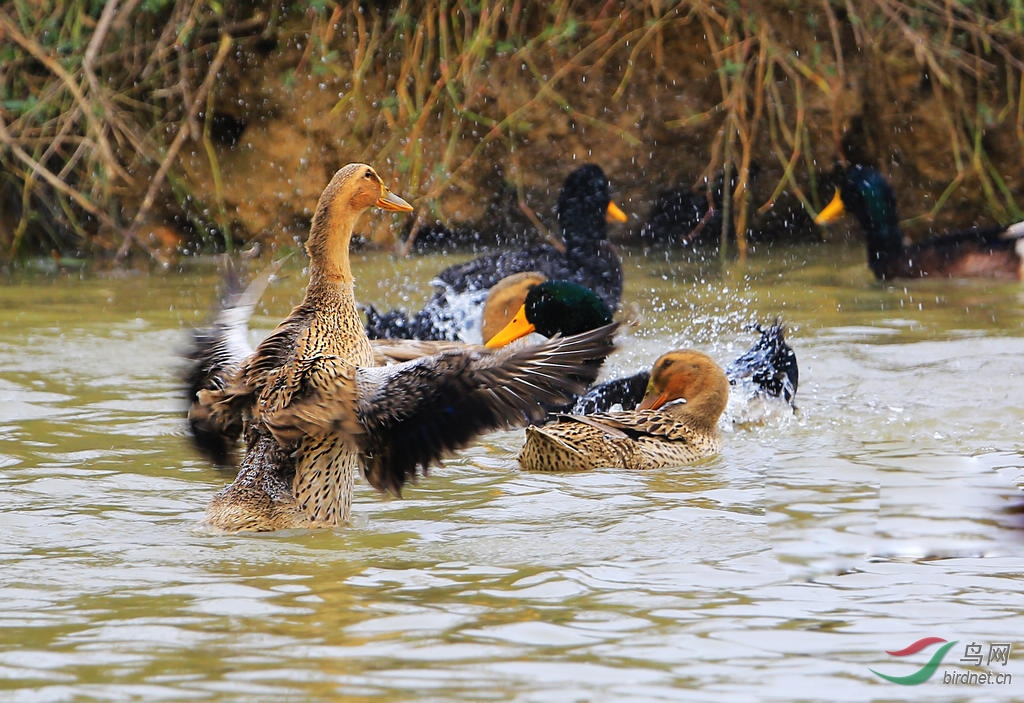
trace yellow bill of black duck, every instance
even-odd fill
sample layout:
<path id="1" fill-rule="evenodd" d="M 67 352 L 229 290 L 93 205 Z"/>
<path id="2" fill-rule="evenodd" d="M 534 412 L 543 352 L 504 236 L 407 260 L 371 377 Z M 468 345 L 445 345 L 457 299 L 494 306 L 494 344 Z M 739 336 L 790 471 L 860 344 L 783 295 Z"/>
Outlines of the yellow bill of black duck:
<path id="1" fill-rule="evenodd" d="M 517 458 L 523 469 L 534 471 L 583 471 L 601 468 L 644 470 L 685 465 L 716 454 L 722 446 L 718 422 L 728 403 L 729 383 L 724 371 L 707 355 L 694 350 L 677 350 L 661 356 L 654 365 L 644 399 L 636 410 L 584 415 L 563 415 L 547 425 L 527 427 L 525 445 Z"/>
<path id="2" fill-rule="evenodd" d="M 303 302 L 245 358 L 221 344 L 222 358 L 212 363 L 192 360 L 211 369 L 205 379 L 197 379 L 198 391 L 191 410 L 211 433 L 241 427 L 247 447 L 234 482 L 214 497 L 204 519 L 210 527 L 227 531 L 333 527 L 349 521 L 356 473 L 361 470 L 373 487 L 399 495 L 403 485 L 453 450 L 464 446 L 484 431 L 539 420 L 545 415 L 541 403 L 563 402 L 593 381 L 605 356 L 611 351 L 615 324 L 570 337 L 559 337 L 534 346 L 493 350 L 468 346 L 390 366 L 378 366 L 357 310 L 348 247 L 357 219 L 370 207 L 409 212 L 411 206 L 388 189 L 374 169 L 365 164 L 349 164 L 336 173 L 318 201 L 306 246 L 310 258 L 309 279 Z"/>
<path id="3" fill-rule="evenodd" d="M 895 195 L 891 186 L 876 168 L 854 164 L 842 172 L 834 197 L 815 219 L 816 224 L 827 224 L 835 221 L 848 211 L 858 220 L 867 240 L 868 265 L 877 279 L 938 277 L 959 278 L 980 277 L 1022 280 L 1024 256 L 1024 221 L 1008 226 L 996 226 L 942 234 L 926 238 L 911 244 L 906 244 L 899 223 Z"/>
<path id="4" fill-rule="evenodd" d="M 489 289 L 481 314 L 481 337 L 485 344 L 501 331 L 522 307 L 530 290 L 548 280 L 544 274 L 534 271 L 528 271 L 507 276 Z"/>

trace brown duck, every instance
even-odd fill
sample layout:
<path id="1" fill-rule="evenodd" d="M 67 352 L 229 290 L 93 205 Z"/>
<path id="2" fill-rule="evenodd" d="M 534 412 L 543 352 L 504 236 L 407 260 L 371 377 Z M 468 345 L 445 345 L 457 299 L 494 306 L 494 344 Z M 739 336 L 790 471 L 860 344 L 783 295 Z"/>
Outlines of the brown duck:
<path id="1" fill-rule="evenodd" d="M 545 414 L 540 404 L 563 401 L 592 381 L 610 350 L 614 325 L 524 348 L 493 350 L 464 346 L 443 353 L 379 367 L 357 311 L 348 248 L 356 220 L 370 207 L 409 212 L 411 206 L 388 189 L 373 168 L 364 164 L 351 164 L 337 171 L 318 202 L 306 247 L 310 257 L 309 280 L 304 299 L 252 353 L 241 358 L 236 345 L 212 343 L 203 348 L 218 358 L 205 358 L 201 348 L 190 356 L 195 366 L 208 371 L 193 387 L 199 389 L 189 412 L 195 438 L 197 424 L 209 435 L 231 438 L 243 432 L 247 447 L 235 481 L 215 496 L 204 519 L 210 526 L 229 531 L 332 527 L 349 520 L 355 477 L 360 469 L 375 488 L 398 495 L 404 483 L 453 450 L 465 445 L 483 431 L 539 420 Z M 225 334 L 214 330 L 206 339 Z"/>
<path id="2" fill-rule="evenodd" d="M 719 420 L 728 402 L 729 382 L 724 372 L 708 355 L 692 350 L 679 350 L 662 355 L 654 365 L 645 397 L 636 410 L 585 415 L 564 415 L 548 425 L 526 428 L 526 441 L 518 460 L 524 469 L 539 471 L 581 471 L 604 467 L 639 470 L 685 465 L 718 452 L 720 448 Z"/>

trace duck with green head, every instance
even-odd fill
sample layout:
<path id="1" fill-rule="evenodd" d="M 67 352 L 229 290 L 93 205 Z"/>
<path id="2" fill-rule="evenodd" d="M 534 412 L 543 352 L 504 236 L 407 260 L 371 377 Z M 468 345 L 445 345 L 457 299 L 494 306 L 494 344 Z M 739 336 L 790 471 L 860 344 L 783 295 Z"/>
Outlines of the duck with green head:
<path id="1" fill-rule="evenodd" d="M 891 186 L 878 170 L 870 166 L 853 165 L 843 171 L 834 197 L 814 221 L 819 224 L 831 223 L 847 212 L 854 214 L 864 232 L 867 242 L 868 265 L 878 279 L 937 277 L 985 277 L 1021 280 L 1024 255 L 1024 221 L 1010 226 L 995 226 L 933 236 L 908 245 L 900 228 L 895 195 Z"/>
<path id="2" fill-rule="evenodd" d="M 557 334 L 566 335 L 575 334 L 612 323 L 612 311 L 591 289 L 574 282 L 562 280 L 543 280 L 542 276 L 513 277 L 509 282 L 514 286 L 508 294 L 518 299 L 517 293 L 524 293 L 521 304 L 503 327 L 492 335 L 487 332 L 495 325 L 491 315 L 492 299 L 506 292 L 505 281 L 498 283 L 484 307 L 482 328 L 486 338 L 485 346 L 489 348 L 500 347 L 534 332 L 550 338 Z"/>

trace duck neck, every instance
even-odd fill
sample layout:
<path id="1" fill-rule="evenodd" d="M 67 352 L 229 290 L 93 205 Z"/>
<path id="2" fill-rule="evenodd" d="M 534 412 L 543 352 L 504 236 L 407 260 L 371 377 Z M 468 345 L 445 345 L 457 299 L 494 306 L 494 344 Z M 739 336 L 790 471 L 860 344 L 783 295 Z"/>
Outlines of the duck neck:
<path id="1" fill-rule="evenodd" d="M 894 194 L 886 182 L 877 182 L 870 193 L 854 211 L 866 235 L 868 252 L 868 264 L 874 269 L 885 260 L 897 255 L 903 250 L 903 235 L 900 227 Z"/>
<path id="2" fill-rule="evenodd" d="M 867 249 L 868 265 L 877 276 L 884 276 L 890 264 L 898 258 L 904 249 L 902 232 L 897 224 L 886 224 L 871 230 L 867 230 Z"/>
<path id="3" fill-rule="evenodd" d="M 311 225 L 310 234 L 306 244 L 306 249 L 310 257 L 310 278 L 309 289 L 328 288 L 351 290 L 354 280 L 351 271 L 349 249 L 352 234 L 357 220 L 361 212 L 353 212 L 344 208 L 330 207 L 321 201 Z"/>
<path id="4" fill-rule="evenodd" d="M 359 320 L 359 313 L 356 305 L 354 291 L 354 282 L 334 280 L 321 276 L 311 275 L 304 297 L 304 305 L 313 308 L 322 314 L 326 311 L 331 316 L 339 316 L 344 319 L 354 318 Z"/>
<path id="5" fill-rule="evenodd" d="M 574 254 L 588 253 L 596 249 L 599 243 L 607 238 L 606 225 L 603 214 L 598 218 L 588 217 L 581 211 L 563 219 L 562 226 L 562 238 L 566 248 L 568 257 Z"/>

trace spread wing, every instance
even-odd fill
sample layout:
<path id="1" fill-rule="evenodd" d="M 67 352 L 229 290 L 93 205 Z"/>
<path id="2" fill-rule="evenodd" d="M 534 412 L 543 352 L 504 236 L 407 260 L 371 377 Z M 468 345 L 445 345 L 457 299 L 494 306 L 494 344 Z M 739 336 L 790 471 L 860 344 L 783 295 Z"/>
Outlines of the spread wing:
<path id="1" fill-rule="evenodd" d="M 403 484 L 449 452 L 464 446 L 482 432 L 543 419 L 545 410 L 542 404 L 563 403 L 594 381 L 604 360 L 614 347 L 612 337 L 619 324 L 615 323 L 571 337 L 555 337 L 537 345 L 505 347 L 493 350 L 459 344 L 441 353 L 387 366 L 359 367 L 338 356 L 323 354 L 306 355 L 298 348 L 291 362 L 267 372 L 253 412 L 284 446 L 306 435 L 335 434 L 351 438 L 363 451 L 367 480 L 378 489 L 399 494 Z"/>
<path id="2" fill-rule="evenodd" d="M 748 327 L 760 333 L 760 338 L 745 352 L 728 365 L 725 370 L 731 384 L 736 385 L 738 381 L 748 378 L 765 394 L 775 397 L 783 397 L 792 404 L 798 386 L 799 372 L 796 355 L 785 339 L 785 325 L 777 319 L 766 328 L 756 323 Z"/>
<path id="3" fill-rule="evenodd" d="M 199 451 L 219 465 L 234 464 L 234 449 L 242 429 L 242 416 L 237 412 L 215 412 L 211 404 L 198 399 L 200 392 L 220 391 L 228 386 L 241 364 L 254 351 L 248 339 L 248 322 L 258 301 L 283 260 L 269 266 L 244 289 L 236 267 L 228 266 L 219 309 L 208 326 L 194 330 L 189 346 L 183 354 L 186 364 L 183 373 L 185 399 L 188 404 L 188 425 L 193 443 Z"/>
<path id="4" fill-rule="evenodd" d="M 612 337 L 618 325 L 612 324 L 579 335 L 553 338 L 536 345 L 507 347 L 493 350 L 471 347 L 386 367 L 360 368 L 357 373 L 358 419 L 365 432 L 362 439 L 366 458 L 366 477 L 373 487 L 399 495 L 402 485 L 451 451 L 463 447 L 483 432 L 543 419 L 545 411 L 541 404 L 564 403 L 594 380 L 606 355 L 614 348 Z"/>
<path id="5" fill-rule="evenodd" d="M 318 359 L 302 360 L 308 333 L 308 312 L 301 304 L 257 346 L 256 350 L 225 375 L 222 388 L 204 389 L 198 392 L 189 417 L 196 411 L 205 413 L 209 427 L 216 429 L 237 425 L 240 429 L 247 418 L 263 419 L 267 415 L 288 407 L 294 396 L 302 394 L 306 365 L 316 363 Z M 288 439 L 279 436 L 280 443 L 286 446 Z"/>

